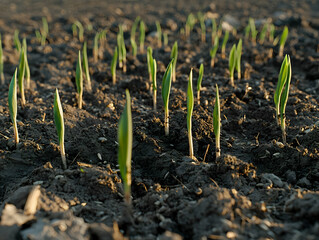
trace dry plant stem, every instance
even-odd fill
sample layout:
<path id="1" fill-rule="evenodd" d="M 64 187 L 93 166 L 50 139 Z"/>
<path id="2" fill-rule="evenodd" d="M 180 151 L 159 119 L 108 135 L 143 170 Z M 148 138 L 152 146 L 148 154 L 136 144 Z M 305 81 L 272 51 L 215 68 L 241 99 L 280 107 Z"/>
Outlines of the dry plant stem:
<path id="1" fill-rule="evenodd" d="M 200 105 L 200 91 L 197 91 L 197 104 Z"/>
<path id="2" fill-rule="evenodd" d="M 66 159 L 64 145 L 63 143 L 61 144 L 60 145 L 60 150 L 62 161 L 63 166 L 62 166 L 64 170 L 67 169 Z"/>
<path id="3" fill-rule="evenodd" d="M 114 86 L 116 83 L 116 75 L 115 72 L 112 76 L 112 82 Z"/>
<path id="4" fill-rule="evenodd" d="M 203 43 L 205 43 L 206 39 L 206 34 L 202 34 L 201 37 L 202 44 Z"/>
<path id="5" fill-rule="evenodd" d="M 96 64 L 98 61 L 98 51 L 94 50 L 93 51 L 93 59 Z"/>
<path id="6" fill-rule="evenodd" d="M 215 61 L 215 59 L 213 57 L 211 60 L 210 66 L 211 64 L 211 67 L 214 67 Z"/>
<path id="7" fill-rule="evenodd" d="M 237 73 L 237 77 L 239 81 L 241 78 L 241 72 L 240 69 Z"/>
<path id="8" fill-rule="evenodd" d="M 169 113 L 167 108 L 165 111 L 164 125 L 165 131 L 165 136 L 169 136 Z"/>
<path id="9" fill-rule="evenodd" d="M 220 138 L 218 137 L 217 136 L 215 142 L 216 140 L 216 149 L 215 147 L 216 151 L 216 158 L 220 157 L 221 153 L 220 144 Z"/>
<path id="10" fill-rule="evenodd" d="M 193 141 L 192 137 L 191 126 L 190 127 L 190 131 L 188 133 L 189 149 L 189 154 L 190 158 L 194 159 L 192 158 L 194 158 L 193 147 Z"/>
<path id="11" fill-rule="evenodd" d="M 273 48 L 270 48 L 268 54 L 268 58 L 272 58 L 273 56 Z"/>
<path id="12" fill-rule="evenodd" d="M 157 91 L 155 91 L 157 90 L 153 91 L 153 109 L 156 110 L 157 110 L 157 105 L 156 107 L 157 103 Z"/>
<path id="13" fill-rule="evenodd" d="M 126 64 L 126 60 L 124 58 L 123 63 L 123 71 L 125 74 L 127 69 Z"/>
<path id="14" fill-rule="evenodd" d="M 82 109 L 82 93 L 78 95 L 78 105 L 79 109 Z"/>

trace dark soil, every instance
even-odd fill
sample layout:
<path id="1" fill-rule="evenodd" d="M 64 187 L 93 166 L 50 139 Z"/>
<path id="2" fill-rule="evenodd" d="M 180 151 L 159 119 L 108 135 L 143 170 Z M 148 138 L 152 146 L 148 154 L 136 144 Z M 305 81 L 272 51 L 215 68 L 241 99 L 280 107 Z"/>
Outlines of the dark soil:
<path id="1" fill-rule="evenodd" d="M 166 1 L 105 1 L 89 0 L 67 1 L 59 0 L 39 1 L 3 0 L 0 4 L 1 13 L 0 28 L 3 42 L 5 85 L 1 87 L 0 108 L 0 239 L 124 239 L 123 235 L 131 239 L 319 239 L 319 66 L 319 4 L 318 0 L 244 1 Z M 249 17 L 253 17 L 260 31 L 262 21 L 270 17 L 276 26 L 276 36 L 280 34 L 286 24 L 290 30 L 284 53 L 290 55 L 292 64 L 292 80 L 286 112 L 287 120 L 287 146 L 282 146 L 281 130 L 276 124 L 273 96 L 282 59 L 278 56 L 278 46 L 274 47 L 272 58 L 268 56 L 271 46 L 269 41 L 254 46 L 250 40 L 243 43 L 242 70 L 245 79 L 235 81 L 235 89 L 229 85 L 228 59 L 222 59 L 219 50 L 214 68 L 210 68 L 211 26 L 207 29 L 206 43 L 201 42 L 198 23 L 187 40 L 180 32 L 190 12 L 198 12 L 226 20 L 232 18 L 237 29 L 237 35 L 230 34 L 226 51 L 227 57 L 232 45 L 241 38 Z M 170 58 L 171 47 L 176 39 L 180 47 L 177 65 L 177 81 L 172 84 L 170 99 L 170 136 L 164 136 L 164 114 L 160 86 L 158 93 L 158 111 L 153 110 L 152 97 L 148 89 L 148 76 L 145 51 L 134 60 L 129 39 L 131 26 L 137 16 L 141 16 L 147 26 L 145 47 L 151 46 L 158 65 L 158 87 Z M 20 39 L 26 37 L 28 45 L 28 57 L 31 73 L 31 89 L 26 91 L 27 104 L 24 108 L 18 107 L 18 128 L 21 141 L 17 149 L 12 145 L 13 131 L 7 102 L 9 82 L 20 58 L 13 44 L 14 29 L 20 30 Z M 119 118 L 124 108 L 126 87 L 130 92 L 132 99 L 133 130 L 132 187 L 132 213 L 128 212 L 123 201 L 123 190 L 117 162 L 117 130 Z M 82 111 L 77 108 L 75 80 L 75 68 L 78 50 L 83 48 L 77 37 L 73 37 L 71 26 L 77 20 L 94 28 L 90 31 L 85 29 L 93 91 L 84 91 L 84 105 Z M 193 67 L 195 87 L 200 63 L 205 64 L 200 106 L 195 103 L 193 119 L 194 160 L 189 158 L 186 121 L 186 92 L 189 72 Z M 55 88 L 59 89 L 65 120 L 65 143 L 68 165 L 67 171 L 62 169 L 57 136 L 53 118 L 53 99 Z M 110 67 L 119 24 L 123 24 L 125 40 L 128 51 L 128 70 L 125 74 L 118 68 L 116 85 L 112 85 Z M 222 119 L 221 142 L 221 157 L 216 159 L 212 117 L 216 83 L 219 87 Z M 93 38 L 96 32 L 107 28 L 106 41 L 101 59 L 94 63 L 92 53 Z M 26 198 L 35 185 L 41 185 L 36 214 L 28 215 L 24 210 Z M 47 17 L 49 24 L 49 36 L 44 47 L 37 42 L 34 32 L 41 27 L 41 16 Z M 168 46 L 157 47 L 155 20 L 159 20 L 168 35 Z"/>

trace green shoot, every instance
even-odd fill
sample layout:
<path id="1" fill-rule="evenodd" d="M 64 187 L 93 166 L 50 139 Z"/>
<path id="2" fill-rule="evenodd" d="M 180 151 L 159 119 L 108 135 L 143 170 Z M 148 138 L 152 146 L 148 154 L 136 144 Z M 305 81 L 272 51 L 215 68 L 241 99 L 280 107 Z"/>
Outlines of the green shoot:
<path id="1" fill-rule="evenodd" d="M 82 51 L 82 56 L 83 68 L 84 70 L 87 83 L 87 87 L 88 91 L 91 91 L 92 89 L 90 76 L 89 69 L 87 53 L 87 43 L 85 40 Z"/>
<path id="2" fill-rule="evenodd" d="M 189 154 L 190 158 L 194 158 L 193 146 L 192 131 L 192 117 L 194 105 L 193 89 L 192 84 L 193 78 L 192 69 L 191 69 L 189 77 L 187 92 L 187 129 L 188 133 L 189 149 Z"/>
<path id="3" fill-rule="evenodd" d="M 225 57 L 226 47 L 227 42 L 229 38 L 229 32 L 230 31 L 226 30 L 223 40 L 221 49 L 222 59 L 226 58 Z"/>
<path id="4" fill-rule="evenodd" d="M 82 42 L 84 41 L 84 29 L 82 24 L 77 20 L 77 22 L 76 20 L 72 26 L 73 34 L 74 35 L 76 33 L 74 29 L 76 29 L 76 26 L 79 30 L 79 41 Z"/>
<path id="5" fill-rule="evenodd" d="M 42 37 L 40 31 L 39 30 L 35 30 L 35 33 L 38 43 L 42 44 L 41 43 Z"/>
<path id="6" fill-rule="evenodd" d="M 4 73 L 3 70 L 4 72 L 3 67 L 3 51 L 2 46 L 1 33 L 0 35 L 0 76 L 1 84 L 4 85 L 5 83 Z"/>
<path id="7" fill-rule="evenodd" d="M 128 88 L 126 90 L 126 104 L 122 114 L 119 121 L 118 132 L 118 141 L 119 145 L 118 150 L 118 162 L 123 183 L 124 187 L 124 199 L 126 203 L 130 208 L 131 204 L 131 162 L 132 156 L 133 134 L 133 129 L 131 109 L 131 100 Z"/>
<path id="8" fill-rule="evenodd" d="M 131 30 L 131 34 L 130 38 L 134 40 L 134 41 L 136 44 L 135 39 L 136 31 L 138 24 L 140 20 L 140 19 L 139 15 L 138 18 L 137 16 L 132 26 Z"/>
<path id="9" fill-rule="evenodd" d="M 235 68 L 237 72 L 237 77 L 240 81 L 241 77 L 241 63 L 242 47 L 242 39 L 240 39 L 237 45 L 236 52 L 236 57 Z"/>
<path id="10" fill-rule="evenodd" d="M 204 67 L 202 63 L 200 66 L 199 72 L 199 76 L 197 82 L 197 104 L 200 105 L 200 94 L 202 79 L 203 79 Z"/>
<path id="11" fill-rule="evenodd" d="M 10 83 L 8 97 L 8 101 L 9 109 L 11 120 L 13 124 L 14 130 L 14 140 L 17 146 L 19 142 L 19 138 L 17 124 L 17 119 L 16 121 L 17 115 L 17 74 L 17 69 L 16 69 L 14 74 Z"/>
<path id="12" fill-rule="evenodd" d="M 174 83 L 176 80 L 176 66 L 178 55 L 178 43 L 176 40 L 175 42 L 172 49 L 171 54 L 170 56 L 173 61 L 172 70 L 172 77 Z"/>
<path id="13" fill-rule="evenodd" d="M 256 39 L 258 32 L 256 29 L 255 24 L 255 22 L 253 18 L 249 18 L 249 23 L 251 32 L 253 45 L 257 44 L 256 43 Z"/>
<path id="14" fill-rule="evenodd" d="M 281 57 L 283 56 L 284 46 L 286 42 L 288 35 L 288 28 L 289 27 L 285 26 L 282 34 L 280 39 L 280 43 L 279 52 L 278 56 Z"/>
<path id="15" fill-rule="evenodd" d="M 168 36 L 167 32 L 164 32 L 163 35 L 163 40 L 164 46 L 167 46 L 168 44 Z"/>
<path id="16" fill-rule="evenodd" d="M 203 13 L 199 12 L 198 13 L 197 15 L 200 23 L 201 31 L 201 41 L 204 43 L 206 40 L 206 30 L 205 19 Z"/>
<path id="17" fill-rule="evenodd" d="M 98 61 L 98 55 L 99 51 L 98 44 L 99 37 L 99 33 L 96 33 L 95 38 L 94 36 L 93 47 L 93 59 L 95 63 Z"/>
<path id="18" fill-rule="evenodd" d="M 83 87 L 83 79 L 82 74 L 81 57 L 81 53 L 79 49 L 78 55 L 78 59 L 76 67 L 76 74 L 75 78 L 77 90 L 78 96 L 78 105 L 79 109 L 82 109 L 82 105 Z"/>
<path id="19" fill-rule="evenodd" d="M 272 42 L 274 41 L 275 29 L 275 28 L 274 24 L 270 24 L 269 29 L 269 41 Z"/>
<path id="20" fill-rule="evenodd" d="M 112 82 L 114 86 L 116 82 L 116 70 L 118 55 L 118 50 L 116 46 L 115 48 L 111 64 L 111 68 Z"/>
<path id="21" fill-rule="evenodd" d="M 18 75 L 18 82 L 21 98 L 21 104 L 23 108 L 26 102 L 25 100 L 24 87 L 24 80 L 26 64 L 25 63 L 25 51 L 23 46 L 20 52 L 19 70 Z"/>
<path id="22" fill-rule="evenodd" d="M 218 86 L 216 83 L 216 93 L 215 104 L 213 112 L 213 125 L 215 137 L 215 140 L 216 158 L 220 157 L 221 153 L 220 142 L 221 121 L 220 116 L 220 108 L 219 93 Z"/>
<path id="23" fill-rule="evenodd" d="M 190 35 L 190 33 L 193 29 L 196 22 L 196 20 L 195 16 L 191 13 L 190 13 L 187 18 L 185 28 L 185 33 L 186 37 L 189 37 Z"/>
<path id="24" fill-rule="evenodd" d="M 212 45 L 216 44 L 215 43 L 215 41 L 217 34 L 217 24 L 215 19 L 212 19 L 212 33 L 211 31 Z"/>
<path id="25" fill-rule="evenodd" d="M 163 77 L 162 84 L 162 97 L 164 104 L 164 109 L 165 115 L 164 120 L 165 136 L 168 136 L 169 134 L 169 108 L 168 110 L 169 102 L 169 96 L 171 87 L 172 77 L 172 67 L 174 60 L 173 58 L 167 67 Z"/>
<path id="26" fill-rule="evenodd" d="M 125 74 L 126 70 L 126 49 L 124 39 L 124 35 L 122 26 L 120 24 L 119 28 L 119 32 L 117 38 L 118 47 L 119 61 L 119 67 L 122 67 Z"/>
<path id="27" fill-rule="evenodd" d="M 236 45 L 235 43 L 232 47 L 231 51 L 229 55 L 229 66 L 230 78 L 230 82 L 231 86 L 234 86 L 234 71 L 236 64 Z"/>
<path id="28" fill-rule="evenodd" d="M 153 51 L 151 47 L 149 46 L 147 49 L 147 62 L 149 77 L 149 81 L 151 85 L 152 83 L 152 77 L 151 66 L 153 63 L 153 59 L 152 55 Z M 151 88 L 150 90 L 152 91 Z"/>
<path id="29" fill-rule="evenodd" d="M 212 49 L 210 50 L 211 62 L 211 67 L 214 67 L 216 54 L 219 46 L 219 39 L 218 35 L 216 35 L 214 40 L 214 44 Z"/>
<path id="30" fill-rule="evenodd" d="M 250 39 L 249 38 L 250 28 L 250 24 L 248 23 L 249 24 L 245 27 L 244 32 L 245 36 L 244 34 L 246 40 Z"/>
<path id="31" fill-rule="evenodd" d="M 135 40 L 131 38 L 130 40 L 132 48 L 132 54 L 134 58 L 136 57 L 137 53 L 137 45 Z"/>
<path id="32" fill-rule="evenodd" d="M 217 30 L 217 34 L 219 38 L 222 36 L 222 32 L 223 28 L 222 30 L 223 19 L 221 19 L 219 23 L 218 29 Z"/>
<path id="33" fill-rule="evenodd" d="M 142 54 L 144 53 L 144 49 L 145 35 L 145 25 L 144 21 L 141 21 L 140 24 L 140 32 L 139 39 L 140 49 L 140 53 Z"/>
<path id="34" fill-rule="evenodd" d="M 15 30 L 14 33 L 14 43 L 16 48 L 18 52 L 19 54 L 21 50 L 21 43 L 19 39 L 19 30 Z"/>
<path id="35" fill-rule="evenodd" d="M 49 32 L 49 29 L 47 19 L 44 17 L 42 17 L 42 28 L 40 32 L 41 34 L 41 45 L 44 46 Z"/>
<path id="36" fill-rule="evenodd" d="M 23 40 L 23 48 L 25 52 L 24 54 L 25 60 L 25 73 L 26 83 L 27 89 L 30 89 L 30 69 L 28 64 L 27 53 L 27 45 L 25 37 Z"/>
<path id="37" fill-rule="evenodd" d="M 161 48 L 162 46 L 162 33 L 161 26 L 159 21 L 156 21 L 157 34 L 158 42 L 158 47 Z"/>
<path id="38" fill-rule="evenodd" d="M 262 44 L 263 44 L 266 36 L 267 31 L 269 26 L 268 22 L 267 22 L 264 24 L 259 36 L 259 43 Z"/>
<path id="39" fill-rule="evenodd" d="M 64 124 L 63 111 L 59 95 L 58 90 L 57 88 L 55 92 L 54 105 L 53 111 L 54 113 L 54 120 L 58 136 L 60 148 L 60 152 L 62 161 L 62 165 L 63 169 L 66 169 L 67 167 L 65 152 L 64 143 L 64 131 L 65 133 Z"/>
<path id="40" fill-rule="evenodd" d="M 156 110 L 157 92 L 157 85 L 156 80 L 157 68 L 157 64 L 155 59 L 153 59 L 153 62 L 151 66 L 152 80 L 153 97 L 153 109 Z"/>

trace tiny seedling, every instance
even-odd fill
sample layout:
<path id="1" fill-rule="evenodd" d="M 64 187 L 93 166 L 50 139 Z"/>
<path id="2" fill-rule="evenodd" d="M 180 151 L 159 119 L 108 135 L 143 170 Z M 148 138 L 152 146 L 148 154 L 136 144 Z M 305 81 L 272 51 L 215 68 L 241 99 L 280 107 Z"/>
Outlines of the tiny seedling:
<path id="1" fill-rule="evenodd" d="M 214 67 L 216 54 L 219 46 L 219 39 L 218 35 L 216 35 L 214 40 L 214 44 L 212 49 L 210 50 L 211 62 L 211 67 Z"/>
<path id="2" fill-rule="evenodd" d="M 140 19 L 139 15 L 138 18 L 137 16 L 132 26 L 131 30 L 131 34 L 130 38 L 134 40 L 134 41 L 136 44 L 135 39 L 136 31 L 138 24 L 140 20 Z"/>
<path id="3" fill-rule="evenodd" d="M 149 81 L 151 85 L 152 83 L 152 77 L 151 66 L 153 63 L 153 59 L 152 55 L 153 51 L 151 47 L 149 46 L 147 49 L 147 62 L 149 77 Z M 151 88 L 150 91 L 152 91 Z"/>
<path id="4" fill-rule="evenodd" d="M 64 143 L 64 130 L 65 132 L 64 125 L 63 111 L 62 107 L 58 91 L 58 89 L 57 88 L 55 92 L 54 105 L 53 111 L 54 113 L 54 120 L 58 136 L 59 141 L 60 151 L 62 161 L 62 165 L 63 169 L 66 169 L 67 167 L 65 152 Z"/>
<path id="5" fill-rule="evenodd" d="M 88 61 L 87 52 L 87 42 L 85 41 L 83 45 L 82 54 L 83 69 L 84 69 L 86 81 L 87 83 L 87 88 L 89 92 L 92 90 L 91 81 L 90 77 Z"/>
<path id="6" fill-rule="evenodd" d="M 135 39 L 131 38 L 130 40 L 132 48 L 132 54 L 134 58 L 136 57 L 137 53 L 137 45 Z"/>
<path id="7" fill-rule="evenodd" d="M 219 26 L 218 24 L 217 34 L 219 38 L 222 36 L 222 32 L 223 28 L 222 27 L 223 23 L 223 19 L 220 19 Z"/>
<path id="8" fill-rule="evenodd" d="M 0 35 L 0 74 L 1 84 L 4 85 L 5 83 L 4 73 L 3 70 L 4 72 L 3 65 L 3 51 L 2 46 L 1 33 Z"/>
<path id="9" fill-rule="evenodd" d="M 206 40 L 206 31 L 205 18 L 202 12 L 198 12 L 197 16 L 198 16 L 199 21 L 201 29 L 201 41 L 204 43 Z"/>
<path id="10" fill-rule="evenodd" d="M 116 82 L 116 70 L 118 55 L 118 50 L 116 46 L 115 48 L 111 64 L 111 68 L 112 82 L 114 86 Z"/>
<path id="11" fill-rule="evenodd" d="M 216 44 L 215 43 L 215 41 L 217 34 L 217 26 L 216 19 L 212 19 L 211 22 L 212 20 L 212 32 L 211 30 L 212 45 Z"/>
<path id="12" fill-rule="evenodd" d="M 270 24 L 269 29 L 269 41 L 272 42 L 274 41 L 275 29 L 275 28 L 274 24 Z"/>
<path id="13" fill-rule="evenodd" d="M 220 115 L 220 108 L 219 93 L 218 86 L 216 83 L 216 93 L 215 104 L 213 112 L 213 125 L 215 137 L 215 144 L 216 158 L 220 157 L 221 153 L 220 142 L 221 122 Z"/>
<path id="14" fill-rule="evenodd" d="M 76 30 L 77 27 L 79 31 L 78 30 L 79 34 L 78 33 L 79 38 L 79 41 L 82 42 L 84 41 L 84 29 L 82 24 L 77 19 L 77 22 L 76 20 L 72 26 L 73 34 L 73 36 L 76 36 L 77 31 Z"/>
<path id="15" fill-rule="evenodd" d="M 23 108 L 26 102 L 25 100 L 24 87 L 24 79 L 26 66 L 25 61 L 25 51 L 23 45 L 22 48 L 20 52 L 19 70 L 18 75 L 18 82 L 21 98 L 21 104 Z"/>
<path id="16" fill-rule="evenodd" d="M 175 42 L 172 49 L 170 57 L 171 57 L 172 60 L 173 58 L 172 73 L 172 77 L 174 83 L 176 80 L 176 66 L 178 55 L 178 43 L 176 40 Z"/>
<path id="17" fill-rule="evenodd" d="M 236 52 L 236 59 L 235 68 L 237 72 L 237 77 L 240 81 L 241 77 L 241 63 L 242 47 L 242 39 L 240 39 L 237 45 Z"/>
<path id="18" fill-rule="evenodd" d="M 204 67 L 202 63 L 200 66 L 199 72 L 199 76 L 197 82 L 197 104 L 200 105 L 200 97 L 201 85 L 203 77 L 204 69 Z"/>
<path id="19" fill-rule="evenodd" d="M 83 87 L 83 81 L 82 72 L 81 57 L 81 53 L 79 49 L 78 55 L 78 59 L 76 67 L 76 73 L 75 80 L 77 89 L 78 97 L 78 105 L 79 109 L 82 109 L 82 105 Z"/>
<path id="20" fill-rule="evenodd" d="M 267 22 L 264 24 L 259 36 L 259 43 L 262 44 L 263 44 L 268 30 L 269 26 L 268 22 Z"/>
<path id="21" fill-rule="evenodd" d="M 118 162 L 123 183 L 124 187 L 124 197 L 125 203 L 129 206 L 131 206 L 131 169 L 133 137 L 133 129 L 131 109 L 131 100 L 128 88 L 126 90 L 126 103 L 122 114 L 119 121 L 118 132 Z"/>
<path id="22" fill-rule="evenodd" d="M 195 16 L 191 13 L 190 13 L 187 18 L 185 28 L 185 33 L 186 37 L 189 37 L 190 35 L 190 33 L 193 29 L 196 22 L 196 20 Z"/>
<path id="23" fill-rule="evenodd" d="M 44 46 L 48 35 L 49 33 L 49 29 L 47 19 L 44 17 L 42 17 L 42 28 L 40 34 L 41 32 L 41 45 Z"/>
<path id="24" fill-rule="evenodd" d="M 171 87 L 172 77 L 172 67 L 174 60 L 173 58 L 167 67 L 163 77 L 162 84 L 162 96 L 164 104 L 164 111 L 165 115 L 164 120 L 165 136 L 169 136 L 169 108 L 168 110 L 169 102 L 169 96 Z"/>
<path id="25" fill-rule="evenodd" d="M 163 35 L 163 40 L 164 46 L 167 46 L 168 44 L 168 36 L 167 32 L 164 32 Z"/>
<path id="26" fill-rule="evenodd" d="M 255 22 L 253 18 L 249 18 L 250 32 L 251 30 L 252 42 L 254 46 L 256 43 L 256 39 L 258 32 L 256 29 Z"/>
<path id="27" fill-rule="evenodd" d="M 27 89 L 30 89 L 30 70 L 27 57 L 27 45 L 25 37 L 23 40 L 23 48 L 25 52 L 24 51 L 25 63 L 25 73 L 24 77 L 26 78 L 26 83 Z"/>
<path id="28" fill-rule="evenodd" d="M 245 27 L 244 32 L 245 39 L 248 40 L 249 39 L 250 29 L 250 24 L 248 23 L 249 24 Z"/>
<path id="29" fill-rule="evenodd" d="M 141 21 L 140 24 L 140 32 L 139 39 L 140 49 L 140 53 L 142 54 L 144 53 L 144 49 L 145 35 L 145 25 L 144 21 Z"/>
<path id="30" fill-rule="evenodd" d="M 157 84 L 156 80 L 157 68 L 157 64 L 155 59 L 153 59 L 153 62 L 151 66 L 152 80 L 153 99 L 153 106 L 154 110 L 156 110 L 157 92 Z"/>
<path id="31" fill-rule="evenodd" d="M 19 138 L 17 124 L 17 119 L 16 121 L 17 115 L 17 73 L 17 68 L 11 80 L 9 88 L 8 97 L 8 101 L 9 109 L 11 120 L 13 124 L 14 130 L 14 139 L 16 146 L 17 146 L 19 142 Z"/>
<path id="32" fill-rule="evenodd" d="M 119 61 L 119 67 L 122 67 L 125 74 L 126 70 L 126 49 L 124 39 L 124 35 L 122 26 L 120 24 L 119 28 L 119 32 L 117 36 L 118 51 Z"/>
<path id="33" fill-rule="evenodd" d="M 162 46 L 162 33 L 161 26 L 159 21 L 156 21 L 157 36 L 158 40 L 158 47 L 161 48 Z"/>
<path id="34" fill-rule="evenodd" d="M 191 69 L 189 77 L 187 92 L 187 129 L 188 133 L 189 149 L 189 154 L 190 158 L 194 158 L 193 144 L 192 133 L 192 117 L 194 105 L 193 89 L 192 84 L 193 78 L 192 69 Z"/>
<path id="35" fill-rule="evenodd" d="M 15 30 L 14 33 L 14 43 L 16 48 L 18 52 L 19 54 L 21 50 L 21 43 L 19 39 L 19 30 Z"/>
<path id="36" fill-rule="evenodd" d="M 236 64 L 236 45 L 235 43 L 232 47 L 232 48 L 229 55 L 229 66 L 230 78 L 230 82 L 231 86 L 234 86 L 234 72 Z"/>
<path id="37" fill-rule="evenodd" d="M 98 61 L 98 56 L 99 50 L 98 43 L 99 37 L 99 33 L 96 33 L 95 38 L 94 36 L 93 47 L 93 59 L 95 63 Z"/>
<path id="38" fill-rule="evenodd" d="M 229 38 L 229 32 L 230 31 L 226 30 L 223 40 L 221 48 L 221 52 L 223 60 L 225 58 L 226 46 L 227 42 Z"/>
<path id="39" fill-rule="evenodd" d="M 288 35 L 288 28 L 289 27 L 285 26 L 280 39 L 280 43 L 279 52 L 278 56 L 281 57 L 283 56 L 284 46 L 286 42 Z"/>

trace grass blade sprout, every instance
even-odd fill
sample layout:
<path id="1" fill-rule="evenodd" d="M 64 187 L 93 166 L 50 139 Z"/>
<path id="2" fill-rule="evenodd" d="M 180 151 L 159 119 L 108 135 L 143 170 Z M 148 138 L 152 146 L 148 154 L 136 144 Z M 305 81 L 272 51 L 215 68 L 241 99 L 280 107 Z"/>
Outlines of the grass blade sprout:
<path id="1" fill-rule="evenodd" d="M 169 108 L 168 110 L 169 102 L 169 96 L 171 87 L 172 77 L 172 67 L 174 60 L 173 58 L 167 67 L 163 77 L 162 84 L 162 96 L 164 104 L 164 109 L 165 115 L 164 120 L 165 136 L 168 136 L 169 134 Z"/>
<path id="2" fill-rule="evenodd" d="M 158 40 L 158 47 L 161 48 L 162 46 L 162 33 L 161 26 L 159 21 L 156 21 L 157 36 Z"/>
<path id="3" fill-rule="evenodd" d="M 27 45 L 25 37 L 23 40 L 24 58 L 25 56 L 25 73 L 24 77 L 26 78 L 26 83 L 27 89 L 30 89 L 30 70 L 27 57 Z"/>
<path id="4" fill-rule="evenodd" d="M 156 80 L 157 68 L 157 64 L 155 59 L 153 59 L 153 62 L 151 66 L 152 82 L 153 98 L 153 109 L 156 110 L 157 100 L 157 84 Z"/>
<path id="5" fill-rule="evenodd" d="M 98 55 L 99 49 L 98 47 L 99 33 L 96 33 L 96 34 L 93 41 L 93 59 L 95 63 L 98 61 Z"/>
<path id="6" fill-rule="evenodd" d="M 19 30 L 15 30 L 14 33 L 14 44 L 18 52 L 19 54 L 21 50 L 21 43 L 19 39 Z"/>
<path id="7" fill-rule="evenodd" d="M 256 45 L 256 39 L 258 31 L 256 29 L 255 22 L 253 18 L 249 18 L 250 32 L 251 30 L 252 41 L 253 45 Z"/>
<path id="8" fill-rule="evenodd" d="M 197 16 L 198 16 L 199 21 L 201 29 L 201 41 L 204 43 L 206 40 L 206 31 L 205 18 L 202 12 L 198 12 Z"/>
<path id="9" fill-rule="evenodd" d="M 226 30 L 223 40 L 221 49 L 222 59 L 226 58 L 225 57 L 226 47 L 227 42 L 229 38 L 229 32 L 230 31 Z"/>
<path id="10" fill-rule="evenodd" d="M 16 121 L 17 115 L 17 68 L 11 80 L 9 88 L 8 97 L 8 101 L 9 109 L 11 120 L 13 124 L 14 130 L 14 139 L 16 146 L 17 146 L 19 142 L 19 138 L 17 124 L 17 119 Z"/>
<path id="11" fill-rule="evenodd" d="M 79 31 L 78 30 L 79 35 L 78 33 L 79 37 L 79 41 L 82 42 L 84 41 L 84 29 L 82 24 L 80 23 L 82 22 L 77 21 L 76 20 L 72 26 L 72 28 L 73 30 L 77 27 Z M 74 35 L 75 31 L 73 31 L 73 35 Z"/>
<path id="12" fill-rule="evenodd" d="M 1 84 L 4 85 L 5 83 L 4 73 L 3 70 L 4 72 L 3 65 L 3 51 L 2 46 L 1 33 L 0 35 L 0 76 Z"/>
<path id="13" fill-rule="evenodd" d="M 189 37 L 190 35 L 190 33 L 193 29 L 196 22 L 196 20 L 195 16 L 191 13 L 190 13 L 187 18 L 185 28 L 185 33 L 186 37 Z"/>
<path id="14" fill-rule="evenodd" d="M 212 49 L 210 51 L 211 61 L 210 65 L 212 66 L 210 67 L 214 67 L 216 54 L 219 46 L 219 39 L 218 35 L 216 35 L 214 40 L 214 44 Z"/>
<path id="15" fill-rule="evenodd" d="M 76 73 L 75 80 L 77 89 L 78 97 L 78 105 L 79 109 L 82 109 L 82 105 L 83 87 L 83 79 L 82 72 L 81 57 L 81 53 L 79 49 L 78 55 L 78 59 L 76 67 Z"/>
<path id="16" fill-rule="evenodd" d="M 140 49 L 140 53 L 142 54 L 144 53 L 144 49 L 145 35 L 145 25 L 144 21 L 141 21 L 140 24 L 140 32 L 139 39 Z"/>
<path id="17" fill-rule="evenodd" d="M 212 19 L 212 30 L 211 35 L 212 41 L 212 45 L 215 45 L 215 41 L 217 34 L 217 24 L 215 19 Z"/>
<path id="18" fill-rule="evenodd" d="M 230 78 L 230 82 L 231 86 L 234 86 L 234 71 L 236 63 L 236 45 L 235 43 L 232 47 L 231 51 L 229 55 L 229 66 Z"/>
<path id="19" fill-rule="evenodd" d="M 24 84 L 25 68 L 26 68 L 25 61 L 25 51 L 23 46 L 20 52 L 19 70 L 18 75 L 18 82 L 21 98 L 21 104 L 23 108 L 25 104 L 26 103 L 25 99 L 24 88 Z"/>
<path id="20" fill-rule="evenodd" d="M 242 39 L 240 39 L 237 45 L 236 52 L 236 59 L 235 66 L 237 73 L 237 77 L 240 81 L 241 77 L 241 63 L 242 47 Z"/>
<path id="21" fill-rule="evenodd" d="M 82 54 L 83 69 L 84 69 L 86 79 L 87 83 L 87 88 L 89 92 L 92 90 L 91 81 L 90 76 L 88 63 L 87 50 L 87 42 L 85 41 L 83 45 Z"/>
<path id="22" fill-rule="evenodd" d="M 171 54 L 170 56 L 173 61 L 172 68 L 172 77 L 174 83 L 176 80 L 176 66 L 178 55 L 178 43 L 176 40 L 175 42 L 172 49 Z"/>
<path id="23" fill-rule="evenodd" d="M 259 43 L 262 44 L 263 44 L 267 33 L 267 31 L 269 27 L 269 25 L 267 21 L 265 24 L 264 24 L 259 36 Z"/>
<path id="24" fill-rule="evenodd" d="M 54 113 L 54 120 L 58 136 L 59 144 L 60 148 L 60 152 L 62 161 L 62 165 L 63 169 L 66 169 L 67 168 L 65 152 L 64 143 L 64 130 L 65 132 L 64 125 L 63 111 L 62 107 L 58 91 L 58 89 L 57 88 L 55 92 L 54 105 L 53 111 Z"/>
<path id="25" fill-rule="evenodd" d="M 220 112 L 220 108 L 219 93 L 218 86 L 216 83 L 216 93 L 215 104 L 213 112 L 213 125 L 215 137 L 215 140 L 216 158 L 220 157 L 221 153 L 220 144 L 220 137 L 221 125 Z"/>
<path id="26" fill-rule="evenodd" d="M 288 28 L 289 27 L 285 26 L 280 39 L 280 43 L 279 52 L 278 56 L 281 57 L 283 56 L 284 46 L 286 42 L 288 35 Z"/>
<path id="27" fill-rule="evenodd" d="M 202 63 L 200 66 L 199 72 L 199 76 L 197 82 L 197 104 L 200 105 L 200 94 L 202 79 L 203 79 L 204 67 Z"/>
<path id="28" fill-rule="evenodd" d="M 190 158 L 194 158 L 193 146 L 192 131 L 192 117 L 194 105 L 193 89 L 192 84 L 193 78 L 192 69 L 191 69 L 189 77 L 187 92 L 187 129 L 188 133 L 189 149 L 189 154 Z"/>
<path id="29" fill-rule="evenodd" d="M 164 32 L 163 35 L 163 40 L 164 46 L 167 46 L 168 44 L 168 36 L 167 32 Z"/>
<path id="30" fill-rule="evenodd" d="M 149 46 L 147 49 L 147 62 L 149 77 L 149 81 L 151 85 L 152 83 L 152 77 L 151 66 L 153 63 L 153 56 L 152 58 L 153 51 L 151 47 Z M 152 91 L 151 88 L 150 91 Z"/>
<path id="31" fill-rule="evenodd" d="M 48 35 L 49 33 L 49 29 L 47 19 L 44 17 L 42 17 L 42 29 L 40 30 L 41 32 L 41 45 L 44 46 Z"/>
<path id="32" fill-rule="evenodd" d="M 130 95 L 128 90 L 126 90 L 126 104 L 123 112 L 121 116 L 119 121 L 118 132 L 118 141 L 119 145 L 118 150 L 118 162 L 123 183 L 124 187 L 124 200 L 129 207 L 131 204 L 131 162 L 132 154 L 133 132 L 132 120 L 131 107 L 131 100 Z"/>
<path id="33" fill-rule="evenodd" d="M 118 55 L 118 50 L 116 46 L 115 48 L 111 64 L 111 68 L 112 82 L 114 86 L 116 82 L 116 70 Z"/>

